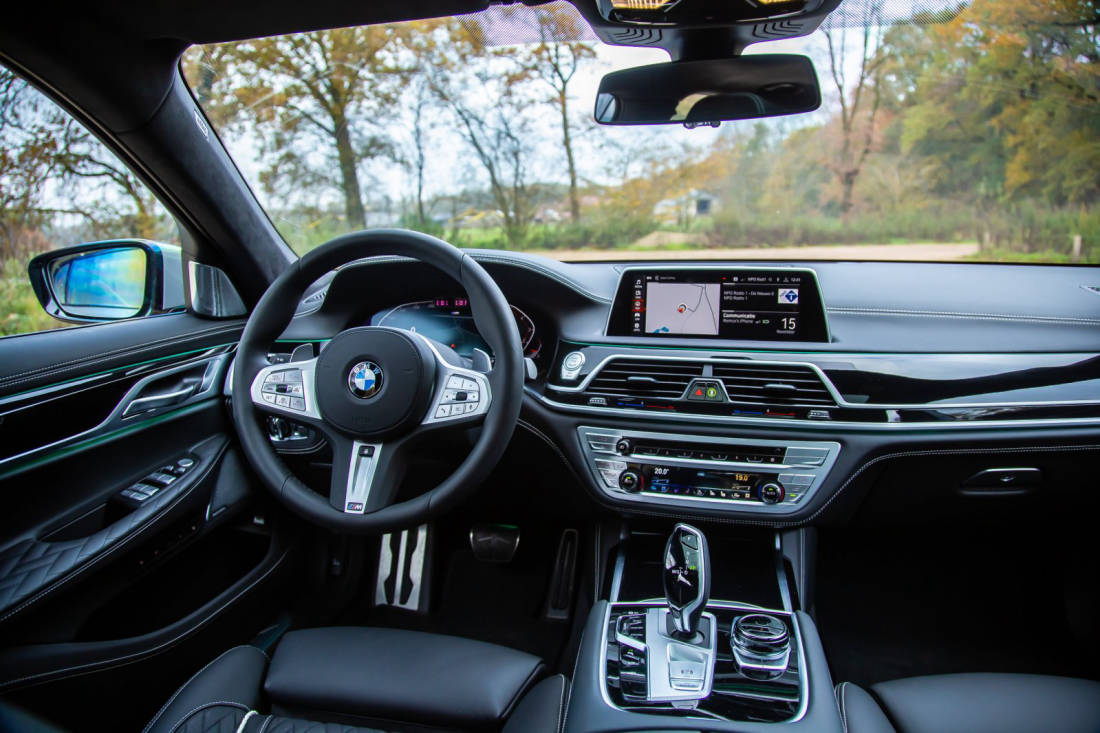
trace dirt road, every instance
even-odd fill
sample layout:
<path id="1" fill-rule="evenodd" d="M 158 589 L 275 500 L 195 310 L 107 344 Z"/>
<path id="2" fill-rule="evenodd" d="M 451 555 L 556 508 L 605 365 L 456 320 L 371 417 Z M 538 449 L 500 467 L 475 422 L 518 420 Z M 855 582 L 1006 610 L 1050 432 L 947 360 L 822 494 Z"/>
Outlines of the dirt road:
<path id="1" fill-rule="evenodd" d="M 674 260 L 870 260 L 915 261 L 952 261 L 978 253 L 978 243 L 943 244 L 939 243 L 917 243 L 913 244 L 884 244 L 762 248 L 678 249 L 648 248 L 633 250 L 551 250 L 534 252 L 556 259 L 571 261 L 667 259 Z"/>

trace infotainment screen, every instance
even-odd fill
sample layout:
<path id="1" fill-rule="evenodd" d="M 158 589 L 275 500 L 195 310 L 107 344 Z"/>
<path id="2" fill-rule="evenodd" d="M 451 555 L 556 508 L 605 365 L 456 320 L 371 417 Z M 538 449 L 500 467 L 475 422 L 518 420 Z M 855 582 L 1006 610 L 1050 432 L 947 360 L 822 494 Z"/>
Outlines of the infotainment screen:
<path id="1" fill-rule="evenodd" d="M 609 320 L 608 336 L 677 337 L 773 341 L 828 341 L 823 307 L 814 272 L 808 269 L 786 268 L 762 269 L 704 268 L 629 269 L 623 274 Z"/>

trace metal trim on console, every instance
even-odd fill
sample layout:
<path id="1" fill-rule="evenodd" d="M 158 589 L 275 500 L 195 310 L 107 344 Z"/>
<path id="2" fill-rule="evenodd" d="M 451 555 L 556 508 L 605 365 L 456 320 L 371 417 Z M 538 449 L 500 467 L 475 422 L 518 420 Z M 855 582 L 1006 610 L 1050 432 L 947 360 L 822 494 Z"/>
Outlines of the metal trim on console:
<path id="1" fill-rule="evenodd" d="M 851 429 L 877 431 L 935 430 L 1050 427 L 1061 428 L 1067 426 L 1100 426 L 1100 417 L 1091 418 L 1064 418 L 935 422 L 869 422 L 830 420 L 805 420 L 785 418 L 768 418 L 646 411 L 629 408 L 605 408 L 563 403 L 550 399 L 525 384 L 525 389 L 530 396 L 551 409 L 614 419 L 645 419 L 725 425 L 760 428 L 782 427 L 821 430 Z M 924 409 L 952 408 L 956 405 L 924 406 Z M 922 409 L 922 405 L 906 405 L 895 409 Z M 1005 405 L 987 404 L 973 407 L 992 408 Z M 1050 404 L 1059 405 L 1080 403 L 1058 402 Z M 1079 404 L 1100 404 L 1090 401 Z M 1029 406 L 1036 403 L 1025 403 L 1019 406 Z"/>
<path id="2" fill-rule="evenodd" d="M 645 712 L 633 709 L 628 710 L 620 707 L 611 700 L 607 691 L 607 656 L 608 630 L 611 614 L 615 606 L 622 607 L 646 608 L 663 607 L 662 603 L 642 602 L 608 602 L 603 617 L 599 649 L 600 660 L 598 681 L 602 701 L 610 708 L 618 711 L 645 715 Z M 786 615 L 791 621 L 797 643 L 799 666 L 798 670 L 800 703 L 794 717 L 776 724 L 780 725 L 798 722 L 804 718 L 808 709 L 809 687 L 807 677 L 807 661 L 799 621 L 795 612 L 789 611 L 773 611 Z M 761 609 L 737 603 L 722 601 L 709 601 L 707 607 L 754 613 Z M 701 720 L 720 720 L 731 722 L 713 715 L 703 716 L 693 710 L 689 712 L 685 710 L 683 717 Z"/>

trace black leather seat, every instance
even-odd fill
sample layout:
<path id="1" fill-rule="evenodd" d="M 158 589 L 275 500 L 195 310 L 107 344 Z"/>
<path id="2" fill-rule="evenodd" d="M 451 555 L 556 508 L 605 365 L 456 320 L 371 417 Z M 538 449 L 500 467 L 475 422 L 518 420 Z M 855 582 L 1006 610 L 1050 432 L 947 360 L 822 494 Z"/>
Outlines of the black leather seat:
<path id="1" fill-rule="evenodd" d="M 1038 731 L 1097 733 L 1100 729 L 1100 682 L 1062 677 L 1015 674 L 952 674 L 902 679 L 875 684 L 868 691 L 848 682 L 837 685 L 836 694 L 845 730 L 851 733 L 886 733 L 897 730 L 906 733 L 951 733 L 955 731 L 970 733 L 1034 733 Z"/>
<path id="2" fill-rule="evenodd" d="M 271 659 L 257 647 L 242 646 L 229 650 L 198 672 L 171 697 L 145 729 L 145 733 L 305 733 L 372 733 L 379 730 L 392 731 L 461 730 L 559 732 L 569 682 L 560 674 L 533 684 L 545 671 L 537 657 L 496 645 L 450 636 L 377 628 L 336 627 L 292 631 L 282 638 Z"/>

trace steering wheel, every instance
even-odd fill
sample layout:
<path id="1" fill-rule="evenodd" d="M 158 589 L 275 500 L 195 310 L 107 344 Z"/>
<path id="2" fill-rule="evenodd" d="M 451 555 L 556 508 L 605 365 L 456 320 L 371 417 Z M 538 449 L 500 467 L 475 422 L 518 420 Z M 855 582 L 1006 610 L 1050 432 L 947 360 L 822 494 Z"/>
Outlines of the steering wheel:
<path id="1" fill-rule="evenodd" d="M 247 322 L 237 348 L 232 377 L 232 414 L 244 453 L 268 489 L 290 509 L 318 525 L 343 533 L 372 534 L 414 526 L 455 505 L 484 479 L 500 459 L 517 422 L 522 400 L 524 366 L 519 336 L 509 304 L 494 281 L 480 265 L 462 251 L 439 239 L 408 230 L 382 229 L 344 235 L 309 252 L 280 275 L 264 293 Z M 490 371 L 481 371 L 446 346 L 414 332 L 386 327 L 355 327 L 336 334 L 313 360 L 269 365 L 268 349 L 289 323 L 306 288 L 332 269 L 365 257 L 399 254 L 433 266 L 456 280 L 467 292 L 475 325 L 496 358 Z M 313 427 L 327 438 L 333 453 L 332 477 L 327 499 L 304 484 L 280 461 L 259 421 L 257 408 Z M 394 498 L 408 463 L 409 448 L 413 440 L 438 431 L 476 427 L 483 426 L 470 453 L 450 477 L 428 492 L 395 504 Z"/>

